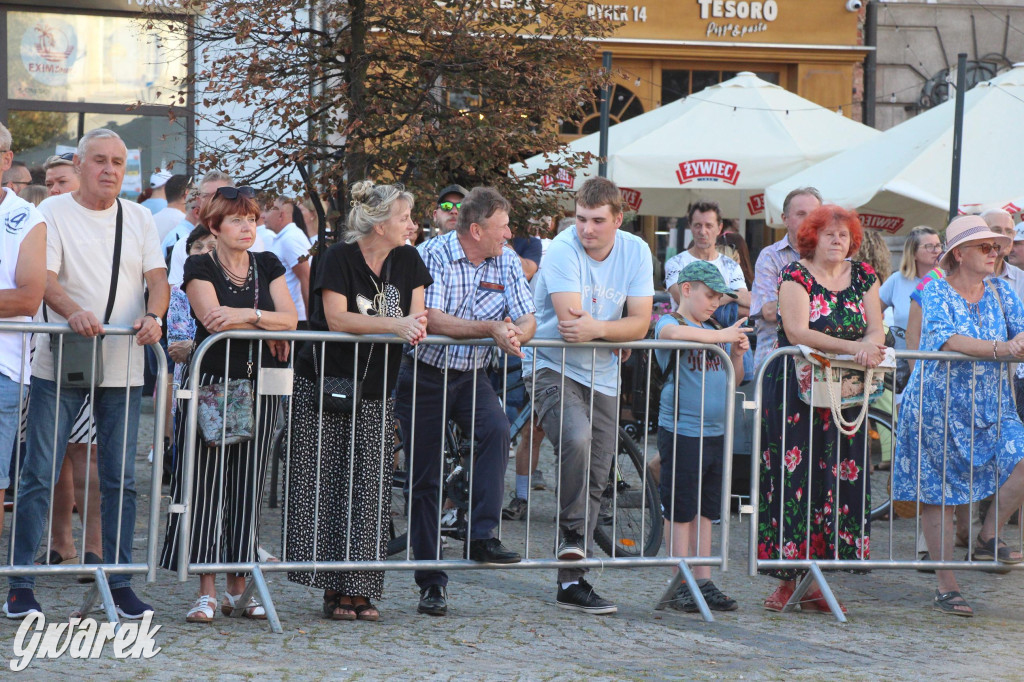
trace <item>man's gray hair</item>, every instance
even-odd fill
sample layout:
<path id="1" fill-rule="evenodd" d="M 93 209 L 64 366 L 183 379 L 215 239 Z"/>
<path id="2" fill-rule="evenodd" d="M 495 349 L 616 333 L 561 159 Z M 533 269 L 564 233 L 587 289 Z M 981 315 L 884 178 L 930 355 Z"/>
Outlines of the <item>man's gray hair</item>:
<path id="1" fill-rule="evenodd" d="M 475 187 L 463 198 L 456 226 L 456 230 L 461 233 L 466 233 L 473 223 L 482 224 L 499 210 L 507 213 L 511 212 L 511 203 L 492 187 Z"/>
<path id="2" fill-rule="evenodd" d="M 375 225 L 383 223 L 390 217 L 393 203 L 398 200 L 404 200 L 411 209 L 414 205 L 414 196 L 400 184 L 377 184 L 370 180 L 357 182 L 351 189 L 352 202 L 346 225 L 344 239 L 346 243 L 354 243 L 370 235 Z M 282 197 L 282 201 L 294 202 L 294 200 Z"/>
<path id="3" fill-rule="evenodd" d="M 0 123 L 0 150 L 5 151 L 11 151 L 12 143 L 12 136 L 7 127 Z"/>
<path id="4" fill-rule="evenodd" d="M 995 217 L 1009 217 L 1012 223 L 1012 214 L 1002 208 L 992 208 L 986 210 L 979 215 L 991 228 L 992 224 L 991 219 Z"/>
<path id="5" fill-rule="evenodd" d="M 823 200 L 820 191 L 813 187 L 809 186 L 795 189 L 788 193 L 784 200 L 782 214 L 788 214 L 790 204 L 792 199 L 797 196 L 804 195 L 811 196 L 817 199 L 819 205 L 823 205 Z"/>
<path id="6" fill-rule="evenodd" d="M 76 151 L 76 155 L 81 159 L 85 156 L 88 145 L 94 140 L 99 139 L 115 139 L 119 141 L 124 145 L 123 139 L 115 132 L 109 129 L 103 128 L 98 128 L 86 132 L 79 141 Z"/>
<path id="7" fill-rule="evenodd" d="M 219 170 L 211 170 L 202 177 L 198 184 L 199 187 L 211 182 L 226 182 L 230 186 L 234 187 L 234 179 L 228 174 Z"/>

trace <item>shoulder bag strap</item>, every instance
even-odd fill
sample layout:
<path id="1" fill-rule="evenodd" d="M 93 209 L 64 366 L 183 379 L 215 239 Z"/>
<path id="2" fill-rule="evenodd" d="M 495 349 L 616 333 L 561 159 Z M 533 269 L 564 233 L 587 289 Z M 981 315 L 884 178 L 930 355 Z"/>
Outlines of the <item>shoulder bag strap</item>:
<path id="1" fill-rule="evenodd" d="M 103 322 L 104 325 L 108 324 L 112 311 L 116 296 L 117 284 L 118 283 L 121 257 L 123 232 L 123 214 L 122 205 L 120 199 L 116 199 L 117 207 L 114 248 L 109 292 Z"/>

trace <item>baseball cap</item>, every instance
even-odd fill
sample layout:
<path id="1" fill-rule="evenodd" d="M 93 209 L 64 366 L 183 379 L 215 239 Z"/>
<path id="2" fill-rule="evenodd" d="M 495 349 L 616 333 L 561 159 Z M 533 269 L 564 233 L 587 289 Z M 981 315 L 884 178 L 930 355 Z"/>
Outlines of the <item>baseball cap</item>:
<path id="1" fill-rule="evenodd" d="M 1017 223 L 1015 230 L 1014 242 L 1020 241 L 1024 241 L 1024 221 Z"/>
<path id="2" fill-rule="evenodd" d="M 703 283 L 715 292 L 727 295 L 734 299 L 738 297 L 736 291 L 728 286 L 718 269 L 708 261 L 697 260 L 685 266 L 678 276 L 677 283 L 698 281 Z"/>
<path id="3" fill-rule="evenodd" d="M 159 171 L 151 174 L 150 179 L 150 188 L 158 188 L 163 187 L 173 174 L 168 171 Z"/>
<path id="4" fill-rule="evenodd" d="M 459 194 L 463 197 L 468 195 L 470 192 L 460 185 L 456 184 L 446 186 L 438 195 L 437 203 L 440 203 L 446 195 L 456 193 L 454 194 Z"/>

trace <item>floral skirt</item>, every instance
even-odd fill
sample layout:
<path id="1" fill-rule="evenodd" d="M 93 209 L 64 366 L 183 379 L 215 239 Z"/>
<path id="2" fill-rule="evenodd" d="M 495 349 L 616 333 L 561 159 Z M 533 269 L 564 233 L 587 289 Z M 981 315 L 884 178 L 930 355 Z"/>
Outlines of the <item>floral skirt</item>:
<path id="1" fill-rule="evenodd" d="M 780 356 L 772 360 L 764 375 L 761 434 L 758 545 L 758 559 L 868 559 L 870 550 L 870 463 L 866 440 L 866 425 L 852 437 L 843 436 L 836 427 L 829 409 L 811 408 L 800 400 L 791 356 Z M 760 571 L 786 581 L 796 579 L 805 572 L 791 568 Z M 856 409 L 844 412 L 848 419 L 856 418 Z"/>

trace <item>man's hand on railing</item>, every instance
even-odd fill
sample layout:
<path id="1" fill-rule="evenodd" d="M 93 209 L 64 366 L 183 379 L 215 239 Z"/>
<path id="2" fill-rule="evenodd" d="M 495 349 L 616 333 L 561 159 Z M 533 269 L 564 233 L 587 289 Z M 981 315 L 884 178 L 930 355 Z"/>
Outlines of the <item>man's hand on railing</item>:
<path id="1" fill-rule="evenodd" d="M 603 334 L 601 321 L 596 320 L 586 311 L 569 307 L 569 313 L 577 317 L 576 319 L 559 321 L 558 328 L 560 334 L 564 340 L 571 343 L 586 342 L 601 338 Z"/>
<path id="2" fill-rule="evenodd" d="M 507 317 L 502 321 L 497 321 L 493 323 L 492 337 L 495 341 L 497 346 L 506 353 L 520 358 L 524 358 L 518 338 L 523 332 L 519 327 L 512 322 L 511 318 Z"/>
<path id="3" fill-rule="evenodd" d="M 90 311 L 82 309 L 75 312 L 68 317 L 67 321 L 72 330 L 81 335 L 87 337 L 93 337 L 102 334 L 103 330 L 99 319 Z"/>
<path id="4" fill-rule="evenodd" d="M 162 327 L 160 323 L 152 317 L 147 315 L 140 318 L 134 322 L 133 327 L 136 331 L 135 337 L 137 345 L 143 346 L 158 342 L 162 336 Z"/>

